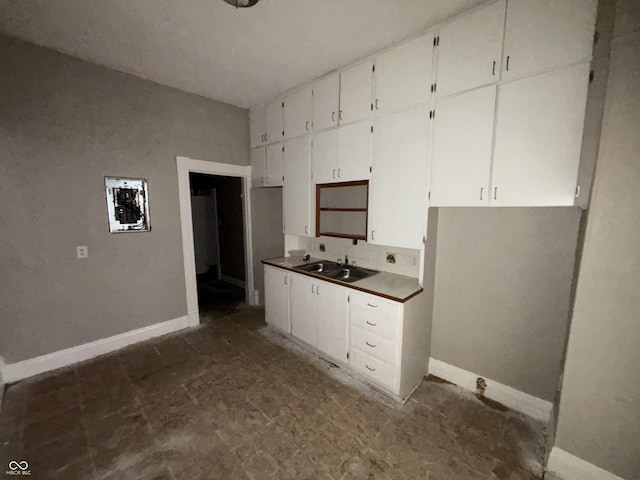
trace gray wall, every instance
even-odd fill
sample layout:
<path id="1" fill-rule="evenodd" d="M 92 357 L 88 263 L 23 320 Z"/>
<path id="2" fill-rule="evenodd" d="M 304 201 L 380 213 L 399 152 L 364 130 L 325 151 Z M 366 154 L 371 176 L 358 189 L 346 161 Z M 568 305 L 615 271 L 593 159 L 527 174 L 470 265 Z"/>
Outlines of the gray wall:
<path id="1" fill-rule="evenodd" d="M 283 256 L 284 252 L 283 218 L 282 197 L 282 188 L 254 188 L 251 193 L 252 197 L 252 218 L 254 253 L 254 266 L 255 288 L 259 293 L 260 304 L 264 305 L 264 267 L 260 260 Z"/>
<path id="2" fill-rule="evenodd" d="M 565 343 L 580 212 L 576 207 L 561 208 L 440 208 L 438 228 L 434 312 L 431 356 L 446 363 L 473 372 L 543 399 L 553 401 L 560 377 L 562 355 Z"/>
<path id="3" fill-rule="evenodd" d="M 241 165 L 249 164 L 248 111 L 169 88 L 0 35 L 1 74 L 0 79 L 0 272 L 0 354 L 10 363 L 186 315 L 186 306 L 178 199 L 176 155 Z M 108 234 L 104 175 L 143 177 L 149 180 L 151 233 Z M 89 259 L 75 259 L 75 245 L 89 245 Z"/>
<path id="4" fill-rule="evenodd" d="M 556 446 L 576 456 L 629 480 L 640 479 L 640 350 L 638 343 L 640 336 L 640 56 L 640 3 L 635 0 L 617 1 L 617 15 L 611 54 L 610 72 L 601 142 L 580 270 L 577 283 L 576 297 L 569 338 L 556 437 Z"/>

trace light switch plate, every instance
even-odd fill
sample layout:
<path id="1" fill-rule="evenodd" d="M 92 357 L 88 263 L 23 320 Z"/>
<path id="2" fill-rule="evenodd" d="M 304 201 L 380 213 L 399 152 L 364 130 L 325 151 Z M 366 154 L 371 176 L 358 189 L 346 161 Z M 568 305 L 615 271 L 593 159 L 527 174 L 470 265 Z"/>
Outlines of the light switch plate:
<path id="1" fill-rule="evenodd" d="M 83 259 L 88 258 L 89 253 L 88 252 L 88 246 L 77 246 L 76 248 L 77 258 L 79 259 Z"/>

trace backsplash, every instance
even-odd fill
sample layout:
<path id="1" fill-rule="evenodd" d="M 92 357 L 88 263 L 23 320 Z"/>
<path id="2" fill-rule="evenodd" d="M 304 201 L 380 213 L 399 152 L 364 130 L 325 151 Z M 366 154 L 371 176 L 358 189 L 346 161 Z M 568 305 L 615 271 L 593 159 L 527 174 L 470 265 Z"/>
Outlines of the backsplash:
<path id="1" fill-rule="evenodd" d="M 347 254 L 350 263 L 355 261 L 358 266 L 417 278 L 419 274 L 420 250 L 374 245 L 359 240 L 357 245 L 353 245 L 351 239 L 346 239 L 330 237 L 320 237 L 316 238 L 287 236 L 289 241 L 287 245 L 297 244 L 297 248 L 304 249 L 313 257 L 334 261 L 343 260 Z M 395 253 L 395 263 L 386 263 L 387 253 Z M 325 252 L 320 251 L 320 244 L 325 245 Z"/>

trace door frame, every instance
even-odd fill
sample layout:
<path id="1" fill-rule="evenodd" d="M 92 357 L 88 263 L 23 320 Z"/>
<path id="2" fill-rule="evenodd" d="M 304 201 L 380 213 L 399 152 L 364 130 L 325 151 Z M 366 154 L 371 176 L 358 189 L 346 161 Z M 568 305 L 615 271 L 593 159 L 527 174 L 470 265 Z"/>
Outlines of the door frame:
<path id="1" fill-rule="evenodd" d="M 176 156 L 177 165 L 179 198 L 186 294 L 187 312 L 189 320 L 189 326 L 196 326 L 200 324 L 195 262 L 195 254 L 191 200 L 190 173 L 196 173 L 241 178 L 242 182 L 243 208 L 243 224 L 245 248 L 245 275 L 246 279 L 245 300 L 248 305 L 253 305 L 253 293 L 254 287 L 251 212 L 251 166 L 242 166 L 192 159 L 188 157 Z"/>

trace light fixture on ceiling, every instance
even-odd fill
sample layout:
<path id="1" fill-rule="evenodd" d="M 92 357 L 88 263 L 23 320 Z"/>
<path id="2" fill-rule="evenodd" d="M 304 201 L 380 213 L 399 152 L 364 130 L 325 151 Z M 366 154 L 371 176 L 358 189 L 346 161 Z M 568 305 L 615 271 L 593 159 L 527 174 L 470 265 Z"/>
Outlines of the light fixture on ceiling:
<path id="1" fill-rule="evenodd" d="M 244 8 L 251 7 L 258 3 L 259 0 L 223 0 L 227 3 L 236 7 L 237 8 Z"/>

